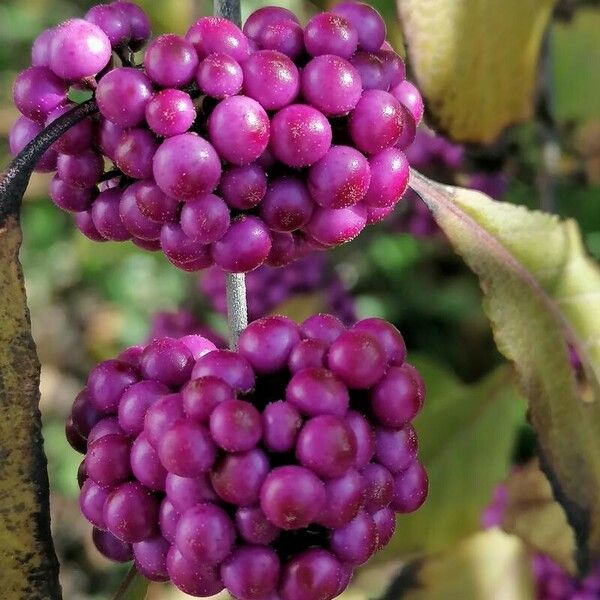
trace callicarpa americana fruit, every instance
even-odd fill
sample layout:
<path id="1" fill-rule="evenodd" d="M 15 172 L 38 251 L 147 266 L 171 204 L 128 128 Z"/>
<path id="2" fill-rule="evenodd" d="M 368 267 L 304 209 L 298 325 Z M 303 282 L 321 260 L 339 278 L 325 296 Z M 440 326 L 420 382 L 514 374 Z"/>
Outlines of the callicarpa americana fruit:
<path id="1" fill-rule="evenodd" d="M 96 101 L 99 113 L 80 121 L 55 142 L 38 163 L 37 170 L 56 172 L 49 193 L 56 206 L 72 213 L 78 229 L 93 241 L 131 241 L 145 250 L 162 251 L 171 263 L 186 271 L 198 271 L 214 264 L 228 272 L 248 272 L 265 263 L 281 267 L 312 250 L 332 248 L 356 237 L 367 224 L 382 220 L 405 194 L 410 169 L 404 151 L 411 145 L 424 106 L 417 88 L 405 79 L 404 62 L 385 40 L 385 21 L 367 4 L 344 2 L 312 17 L 303 28 L 290 10 L 264 6 L 250 15 L 242 29 L 222 17 L 201 17 L 184 35 L 164 34 L 150 41 L 149 21 L 141 9 L 128 1 L 93 6 L 82 19 L 74 18 L 40 34 L 32 49 L 32 66 L 18 75 L 14 85 L 14 103 L 21 113 L 10 134 L 11 152 L 18 153 L 42 128 L 74 107 L 71 91 L 86 90 Z M 133 63 L 133 53 L 146 46 L 141 64 Z"/>
<path id="2" fill-rule="evenodd" d="M 280 315 L 255 320 L 241 333 L 237 351 L 217 349 L 213 343 L 199 335 L 157 338 L 142 346 L 128 348 L 115 359 L 102 362 L 90 372 L 85 389 L 75 399 L 66 432 L 72 446 L 86 455 L 79 470 L 81 512 L 93 526 L 93 538 L 99 551 L 113 561 L 133 561 L 139 572 L 152 581 L 169 581 L 191 596 L 210 596 L 226 588 L 237 600 L 328 600 L 345 590 L 355 569 L 391 541 L 398 513 L 414 512 L 424 502 L 428 487 L 427 475 L 418 458 L 418 440 L 411 423 L 424 404 L 425 388 L 417 369 L 405 361 L 406 350 L 402 336 L 394 326 L 379 318 L 363 319 L 348 329 L 333 315 L 316 314 L 299 325 Z"/>

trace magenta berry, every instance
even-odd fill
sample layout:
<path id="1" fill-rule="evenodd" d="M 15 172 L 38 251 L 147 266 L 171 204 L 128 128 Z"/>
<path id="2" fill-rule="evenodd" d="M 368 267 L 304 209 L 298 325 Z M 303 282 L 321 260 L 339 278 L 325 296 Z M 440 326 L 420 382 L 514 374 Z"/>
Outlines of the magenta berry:
<path id="1" fill-rule="evenodd" d="M 72 19 L 39 35 L 32 49 L 32 66 L 16 77 L 13 100 L 23 116 L 11 131 L 11 152 L 16 155 L 47 124 L 75 106 L 68 99 L 69 86 L 93 90 L 100 114 L 81 122 L 62 136 L 37 164 L 38 171 L 58 171 L 50 194 L 57 207 L 73 213 L 78 229 L 92 241 L 128 241 L 147 251 L 161 251 L 174 266 L 190 273 L 215 265 L 227 272 L 248 272 L 265 264 L 281 268 L 305 257 L 308 247 L 322 250 L 349 242 L 367 225 L 385 219 L 406 191 L 409 164 L 402 152 L 411 145 L 424 110 L 421 94 L 407 79 L 403 60 L 385 40 L 385 25 L 379 14 L 367 4 L 346 1 L 312 17 L 304 27 L 288 8 L 262 7 L 249 16 L 242 30 L 223 17 L 201 17 L 181 36 L 169 32 L 150 40 L 150 24 L 142 9 L 130 2 L 119 1 L 92 7 L 83 19 Z M 138 65 L 122 60 L 130 51 L 138 52 L 148 43 Z M 146 219 L 163 225 L 160 232 Z M 104 176 L 114 168 L 114 178 Z"/>
<path id="2" fill-rule="evenodd" d="M 109 530 L 102 551 L 118 561 L 133 554 L 136 565 L 150 580 L 168 580 L 189 593 L 212 593 L 225 587 L 242 598 L 254 598 L 250 588 L 283 598 L 332 597 L 348 583 L 353 568 L 363 563 L 390 540 L 395 526 L 395 514 L 415 511 L 427 497 L 427 475 L 419 461 L 417 437 L 411 422 L 423 404 L 425 388 L 417 369 L 404 362 L 406 352 L 402 336 L 392 325 L 380 319 L 364 319 L 348 329 L 332 315 L 313 315 L 300 326 L 284 316 L 268 316 L 253 322 L 241 333 L 237 350 L 220 350 L 197 334 L 178 338 L 156 337 L 144 346 L 126 351 L 119 360 L 102 362 L 90 375 L 87 388 L 75 401 L 69 423 L 70 438 L 85 454 L 80 504 L 84 516 L 96 528 Z"/>

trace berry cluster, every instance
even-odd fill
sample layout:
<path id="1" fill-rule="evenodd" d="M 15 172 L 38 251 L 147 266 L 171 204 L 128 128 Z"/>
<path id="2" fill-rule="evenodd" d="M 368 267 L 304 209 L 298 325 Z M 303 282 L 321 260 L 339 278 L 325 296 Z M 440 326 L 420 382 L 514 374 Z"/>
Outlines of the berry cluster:
<path id="1" fill-rule="evenodd" d="M 347 325 L 352 324 L 356 319 L 353 300 L 341 278 L 330 269 L 323 254 L 311 253 L 311 254 L 279 269 L 264 265 L 247 274 L 246 279 L 248 314 L 250 321 L 265 316 L 287 300 L 296 295 L 324 290 L 327 309 Z M 207 297 L 216 311 L 225 314 L 227 309 L 225 277 L 222 271 L 214 267 L 206 270 L 199 278 L 198 286 L 201 293 Z"/>
<path id="2" fill-rule="evenodd" d="M 532 569 L 536 590 L 536 600 L 597 600 L 600 596 L 600 562 L 584 578 L 576 579 L 565 572 L 563 568 L 546 555 L 540 554 L 535 554 L 532 559 Z M 508 500 L 507 489 L 504 484 L 499 484 L 494 490 L 492 500 L 482 513 L 481 523 L 483 528 L 501 527 Z"/>
<path id="3" fill-rule="evenodd" d="M 471 170 L 467 160 L 464 147 L 421 127 L 417 132 L 414 142 L 406 152 L 407 158 L 412 166 L 438 181 L 465 186 L 480 191 L 494 198 L 499 198 L 505 193 L 507 185 L 506 175 L 501 170 Z M 411 190 L 407 190 L 403 207 L 398 216 L 395 228 L 418 237 L 432 237 L 440 233 L 436 223 L 430 211 L 423 201 Z"/>
<path id="4" fill-rule="evenodd" d="M 411 143 L 424 110 L 420 94 L 405 78 L 404 63 L 385 40 L 385 21 L 369 5 L 344 1 L 328 12 L 317 14 L 302 28 L 294 14 L 283 8 L 267 7 L 257 10 L 246 21 L 243 31 L 222 17 L 203 17 L 191 26 L 184 37 L 166 33 L 149 42 L 142 67 L 132 64 L 133 51 L 140 50 L 149 38 L 149 22 L 139 6 L 121 1 L 92 7 L 83 19 L 72 19 L 40 35 L 32 49 L 32 67 L 19 74 L 14 86 L 14 102 L 22 114 L 10 135 L 12 153 L 18 153 L 44 126 L 75 106 L 68 96 L 71 88 L 83 86 L 94 93 L 100 115 L 84 119 L 61 137 L 37 165 L 40 170 L 57 171 L 50 188 L 51 199 L 61 208 L 74 213 L 78 228 L 92 240 L 132 241 L 147 250 L 161 249 L 174 266 L 193 272 L 214 264 L 229 272 L 247 272 L 266 262 L 276 266 L 289 263 L 308 248 L 321 249 L 343 244 L 358 235 L 366 224 L 383 219 L 401 198 L 407 186 L 409 170 L 404 151 Z"/>
<path id="5" fill-rule="evenodd" d="M 389 542 L 395 527 L 395 514 L 415 511 L 427 494 L 427 474 L 417 458 L 418 444 L 411 422 L 422 406 L 425 393 L 423 381 L 415 368 L 405 362 L 406 347 L 398 330 L 381 319 L 364 319 L 348 329 L 332 315 L 318 314 L 299 325 L 282 316 L 269 317 L 253 322 L 240 334 L 238 351 L 220 350 L 201 336 L 155 339 L 144 347 L 129 348 L 116 359 L 100 363 L 89 375 L 86 388 L 76 398 L 66 430 L 71 444 L 86 455 L 80 469 L 80 507 L 94 527 L 94 543 L 105 556 L 118 561 L 134 560 L 138 570 L 150 580 L 170 580 L 187 594 L 206 597 L 226 588 L 236 599 L 327 600 L 336 596 L 348 585 L 353 569 Z"/>

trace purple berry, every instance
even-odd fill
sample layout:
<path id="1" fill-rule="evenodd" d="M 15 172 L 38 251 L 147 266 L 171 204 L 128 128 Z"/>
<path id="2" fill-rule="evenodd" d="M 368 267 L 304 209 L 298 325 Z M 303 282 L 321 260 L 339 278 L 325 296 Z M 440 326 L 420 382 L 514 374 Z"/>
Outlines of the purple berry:
<path id="1" fill-rule="evenodd" d="M 369 388 L 381 379 L 387 367 L 386 356 L 382 346 L 375 337 L 365 332 L 351 330 L 343 333 L 332 343 L 328 355 L 328 365 L 332 372 L 336 375 L 347 385 L 352 388 Z"/>
<path id="2" fill-rule="evenodd" d="M 360 473 L 353 469 L 349 469 L 345 474 L 338 478 L 328 480 L 325 484 L 327 499 L 325 507 L 322 513 L 318 518 L 319 524 L 332 529 L 338 528 L 343 526 L 350 522 L 356 516 L 362 505 L 365 488 L 365 483 Z"/>
<path id="3" fill-rule="evenodd" d="M 169 428 L 183 417 L 182 399 L 180 394 L 169 394 L 155 401 L 147 410 L 144 419 L 144 431 L 148 439 L 153 446 L 157 448 L 164 435 Z"/>
<path id="4" fill-rule="evenodd" d="M 207 428 L 191 421 L 182 419 L 173 424 L 167 429 L 158 442 L 157 447 L 159 457 L 162 464 L 168 471 L 182 477 L 196 477 L 208 471 L 214 462 L 216 454 L 216 447 Z"/>
<path id="5" fill-rule="evenodd" d="M 131 543 L 142 541 L 151 537 L 156 534 L 157 530 L 159 504 L 155 495 L 138 482 L 127 482 L 112 491 L 106 501 L 104 508 L 104 518 L 108 529 L 114 536 L 123 541 Z"/>
<path id="6" fill-rule="evenodd" d="M 264 197 L 267 190 L 267 178 L 264 170 L 254 162 L 253 164 L 241 166 L 230 166 L 224 171 L 221 180 L 219 190 L 221 195 L 230 207 L 245 210 L 252 208 L 258 205 Z"/>
<path id="7" fill-rule="evenodd" d="M 235 528 L 230 518 L 224 510 L 213 504 L 204 503 L 191 507 L 181 515 L 177 528 L 176 537 L 176 546 L 186 559 L 195 562 L 200 562 L 208 566 L 217 565 L 230 554 L 233 548 L 235 537 Z"/>
<path id="8" fill-rule="evenodd" d="M 367 465 L 362 472 L 365 485 L 365 489 L 364 508 L 371 514 L 388 506 L 392 500 L 394 481 L 392 475 L 387 469 L 376 463 L 372 463 Z"/>
<path id="9" fill-rule="evenodd" d="M 172 546 L 169 550 L 167 556 L 167 570 L 172 583 L 185 593 L 195 596 L 205 597 L 215 595 L 224 589 L 218 571 L 215 567 L 209 566 L 203 563 L 188 559 L 183 556 L 176 546 Z"/>
<path id="10" fill-rule="evenodd" d="M 252 449 L 260 440 L 262 432 L 261 416 L 257 409 L 248 402 L 233 399 L 221 402 L 213 410 L 210 417 L 210 432 L 216 444 L 228 452 L 242 452 Z"/>
<path id="11" fill-rule="evenodd" d="M 118 562 L 127 562 L 133 559 L 132 549 L 131 545 L 118 539 L 108 531 L 103 531 L 93 527 L 92 534 L 92 539 L 95 546 L 101 554 L 110 560 Z"/>
<path id="12" fill-rule="evenodd" d="M 241 507 L 237 509 L 235 519 L 238 532 L 241 538 L 248 543 L 253 544 L 268 545 L 277 538 L 280 530 L 267 519 L 260 507 L 255 506 L 253 507 Z"/>
<path id="13" fill-rule="evenodd" d="M 366 224 L 366 209 L 361 203 L 344 208 L 336 209 L 319 207 L 315 210 L 309 222 L 304 230 L 318 242 L 328 246 L 333 246 L 348 242 L 357 236 L 364 228 Z"/>
<path id="14" fill-rule="evenodd" d="M 299 413 L 293 405 L 287 402 L 279 401 L 267 405 L 262 413 L 263 439 L 265 446 L 270 450 L 274 452 L 286 452 L 292 450 L 295 445 L 297 436 L 302 426 L 302 419 Z"/>
<path id="15" fill-rule="evenodd" d="M 287 176 L 275 180 L 270 183 L 265 196 L 260 205 L 260 215 L 263 221 L 274 231 L 283 232 L 296 230 L 304 226 L 309 220 L 313 212 L 313 201 L 306 185 L 300 178 Z"/>
<path id="16" fill-rule="evenodd" d="M 372 517 L 365 511 L 360 511 L 356 517 L 347 524 L 333 531 L 331 537 L 331 548 L 336 555 L 341 561 L 355 565 L 360 565 L 367 561 L 376 550 L 377 542 L 377 530 Z"/>
<path id="17" fill-rule="evenodd" d="M 211 482 L 216 493 L 225 502 L 239 506 L 254 506 L 259 500 L 261 487 L 270 469 L 269 460 L 263 451 L 256 448 L 246 452 L 239 452 L 232 454 L 226 454 L 217 464 L 211 472 Z"/>
<path id="18" fill-rule="evenodd" d="M 165 480 L 167 473 L 165 469 L 161 464 L 157 453 L 148 440 L 146 435 L 142 432 L 135 440 L 131 448 L 130 462 L 132 471 L 136 479 L 145 486 L 150 489 L 156 491 L 163 491 L 165 488 Z"/>
<path id="19" fill-rule="evenodd" d="M 371 176 L 369 164 L 366 158 L 358 151 L 348 146 L 331 146 L 326 155 L 310 168 L 308 180 L 308 187 L 312 197 L 320 206 L 328 208 L 342 208 L 354 205 L 364 197 L 368 190 Z"/>
<path id="20" fill-rule="evenodd" d="M 221 174 L 221 164 L 218 156 L 211 144 L 196 134 L 190 133 L 185 133 L 166 139 L 157 150 L 153 162 L 153 174 L 159 188 L 167 195 L 184 201 L 212 191 L 218 184 Z"/>
<path id="21" fill-rule="evenodd" d="M 169 575 L 167 571 L 166 560 L 170 545 L 168 541 L 162 536 L 158 536 L 139 542 L 133 544 L 133 549 L 135 565 L 137 569 L 143 576 L 151 581 L 161 582 L 169 580 Z"/>
<path id="22" fill-rule="evenodd" d="M 263 264 L 271 249 L 271 239 L 268 229 L 259 218 L 251 216 L 241 216 L 233 221 L 224 236 L 212 245 L 212 256 L 215 263 L 225 271 L 234 272 L 245 272 L 250 271 Z"/>
<path id="23" fill-rule="evenodd" d="M 394 474 L 404 471 L 416 458 L 418 450 L 418 442 L 415 430 L 410 424 L 401 429 L 378 428 L 376 431 L 376 450 L 375 457 L 378 462 Z"/>
<path id="24" fill-rule="evenodd" d="M 248 392 L 254 388 L 255 382 L 255 378 L 254 373 L 248 361 L 233 351 L 225 350 L 216 350 L 203 356 L 197 361 L 192 373 L 194 379 L 207 376 L 212 376 L 220 378 L 227 383 L 233 388 L 243 393 Z"/>
<path id="25" fill-rule="evenodd" d="M 105 414 L 112 414 L 116 413 L 121 396 L 126 389 L 132 384 L 137 382 L 138 376 L 135 370 L 129 364 L 116 360 L 108 360 L 101 363 L 92 370 L 88 377 L 87 384 L 87 393 L 91 401 L 98 410 Z"/>
<path id="26" fill-rule="evenodd" d="M 346 115 L 357 106 L 363 90 L 359 73 L 349 62 L 340 57 L 329 54 L 325 54 L 312 59 L 302 71 L 301 87 L 304 98 L 314 107 L 326 115 L 331 116 L 339 116 Z"/>
<path id="27" fill-rule="evenodd" d="M 401 103 L 393 96 L 383 90 L 365 90 L 349 118 L 349 131 L 352 139 L 358 149 L 368 154 L 373 154 L 393 145 L 398 141 L 404 125 L 404 118 Z"/>
<path id="28" fill-rule="evenodd" d="M 317 548 L 307 550 L 290 560 L 285 566 L 282 572 L 279 591 L 281 600 L 330 600 L 336 596 L 342 576 L 342 565 L 330 552 Z"/>
<path id="29" fill-rule="evenodd" d="M 196 72 L 196 80 L 201 91 L 214 98 L 221 99 L 237 94 L 241 90 L 244 77 L 243 71 L 239 63 L 230 56 L 226 54 L 212 53 L 202 60 Z"/>
<path id="30" fill-rule="evenodd" d="M 249 55 L 248 41 L 240 29 L 230 21 L 221 17 L 202 17 L 193 25 L 189 29 L 185 37 L 195 48 L 200 60 L 213 53 L 219 53 L 228 55 L 241 64 Z"/>
<path id="31" fill-rule="evenodd" d="M 245 62 L 243 66 L 244 83 L 243 84 L 244 94 L 259 102 L 265 110 L 278 110 L 292 103 L 298 95 L 300 87 L 300 78 L 298 70 L 290 58 L 280 52 L 273 50 L 261 50 L 251 55 Z"/>
<path id="32" fill-rule="evenodd" d="M 174 34 L 164 34 L 154 39 L 147 47 L 144 59 L 144 69 L 153 82 L 163 87 L 178 87 L 190 83 L 194 77 L 198 63 L 198 57 L 192 44 L 184 38 Z"/>
<path id="33" fill-rule="evenodd" d="M 210 139 L 220 156 L 225 160 L 236 165 L 244 165 L 252 162 L 260 156 L 266 148 L 269 141 L 269 119 L 265 111 L 258 102 L 246 96 L 233 96 L 222 100 L 215 108 L 208 119 L 208 127 Z"/>
<path id="34" fill-rule="evenodd" d="M 348 19 L 331 12 L 324 12 L 316 15 L 310 19 L 305 28 L 304 35 L 304 40 L 307 51 L 311 56 L 328 55 L 336 55 L 342 58 L 349 58 L 355 53 L 358 43 L 358 32 Z"/>
<path id="35" fill-rule="evenodd" d="M 82 19 L 71 19 L 54 28 L 50 45 L 49 65 L 53 72 L 61 78 L 68 81 L 75 81 L 98 74 L 108 63 L 111 57 L 111 46 L 109 38 L 99 27 Z"/>
<path id="36" fill-rule="evenodd" d="M 279 316 L 263 318 L 253 322 L 241 333 L 238 343 L 238 352 L 249 361 L 255 372 L 261 374 L 277 372 L 285 367 L 292 349 L 300 340 L 297 326 L 290 318 Z"/>
<path id="37" fill-rule="evenodd" d="M 355 27 L 358 34 L 358 44 L 361 49 L 373 52 L 378 50 L 384 42 L 386 34 L 386 30 L 385 23 L 379 13 L 372 7 L 364 3 L 349 1 L 344 1 L 334 6 L 333 12 L 344 17 Z"/>
<path id="38" fill-rule="evenodd" d="M 271 134 L 270 147 L 275 157 L 288 166 L 295 167 L 309 166 L 324 156 L 331 145 L 332 135 L 331 125 L 325 116 L 313 107 L 302 104 L 294 104 L 286 107 L 276 113 L 271 122 Z"/>
<path id="39" fill-rule="evenodd" d="M 241 546 L 232 553 L 224 562 L 221 567 L 221 576 L 224 584 L 232 595 L 241 600 L 256 600 L 262 598 L 267 598 L 276 590 L 280 571 L 280 562 L 276 553 L 270 548 L 263 546 Z"/>
<path id="40" fill-rule="evenodd" d="M 316 520 L 326 501 L 326 495 L 323 483 L 308 469 L 297 466 L 285 466 L 273 469 L 267 477 L 262 487 L 260 501 L 261 507 L 268 519 L 279 528 L 287 530 L 304 528 Z"/>
<path id="41" fill-rule="evenodd" d="M 369 161 L 371 173 L 371 178 L 369 188 L 364 198 L 365 204 L 380 208 L 396 204 L 402 197 L 407 188 L 409 176 L 409 164 L 403 152 L 396 148 L 387 148 L 373 155 Z"/>
<path id="42" fill-rule="evenodd" d="M 349 398 L 348 390 L 340 380 L 330 371 L 324 368 L 308 368 L 295 374 L 291 379 L 286 389 L 286 400 L 304 414 L 309 416 L 326 415 L 343 416 L 348 408 Z"/>
<path id="43" fill-rule="evenodd" d="M 141 71 L 130 67 L 123 67 L 112 70 L 99 81 L 96 93 L 96 98 L 100 112 L 105 118 L 123 128 L 127 128 L 141 124 L 144 120 L 146 107 L 153 93 L 151 80 Z"/>
<path id="44" fill-rule="evenodd" d="M 88 445 L 88 449 L 86 457 L 86 470 L 88 475 L 94 482 L 103 487 L 113 486 L 128 479 L 131 474 L 129 457 L 130 453 L 130 442 L 124 435 L 114 434 L 110 434 L 100 438 Z"/>
<path id="45" fill-rule="evenodd" d="M 140 359 L 140 370 L 145 379 L 152 379 L 171 387 L 177 387 L 188 381 L 194 364 L 192 354 L 182 341 L 171 338 L 162 338 L 151 342 L 144 351 Z"/>
<path id="46" fill-rule="evenodd" d="M 167 137 L 183 134 L 189 130 L 196 118 L 196 112 L 191 97 L 186 92 L 175 89 L 166 89 L 160 91 L 150 99 L 146 106 L 145 113 L 145 117 L 150 129 L 159 135 Z"/>
<path id="47" fill-rule="evenodd" d="M 296 456 L 302 465 L 310 469 L 320 477 L 327 479 L 341 477 L 356 461 L 356 441 L 353 432 L 342 418 L 331 415 L 321 415 L 308 420 L 299 433 L 296 448 Z"/>
<path id="48" fill-rule="evenodd" d="M 418 461 L 414 461 L 406 470 L 394 476 L 394 485 L 393 498 L 390 506 L 394 511 L 402 513 L 408 513 L 413 512 L 419 508 L 425 500 L 428 492 L 428 479 L 427 474 L 423 466 Z"/>
<path id="49" fill-rule="evenodd" d="M 193 506 L 206 502 L 213 502 L 219 500 L 209 480 L 208 475 L 203 474 L 193 478 L 182 477 L 173 473 L 168 473 L 166 477 L 165 486 L 166 495 L 169 501 L 177 512 L 182 513 Z"/>
<path id="50" fill-rule="evenodd" d="M 184 204 L 181 214 L 180 221 L 183 232 L 189 237 L 194 240 L 207 244 L 214 242 L 222 238 L 229 228 L 230 224 L 230 212 L 226 203 L 219 197 L 213 194 L 207 194 L 195 199 L 190 200 Z"/>
<path id="51" fill-rule="evenodd" d="M 79 497 L 79 506 L 83 515 L 91 524 L 100 529 L 105 529 L 105 523 L 103 513 L 105 502 L 110 492 L 110 488 L 105 488 L 100 486 L 90 479 L 87 479 L 82 486 Z"/>

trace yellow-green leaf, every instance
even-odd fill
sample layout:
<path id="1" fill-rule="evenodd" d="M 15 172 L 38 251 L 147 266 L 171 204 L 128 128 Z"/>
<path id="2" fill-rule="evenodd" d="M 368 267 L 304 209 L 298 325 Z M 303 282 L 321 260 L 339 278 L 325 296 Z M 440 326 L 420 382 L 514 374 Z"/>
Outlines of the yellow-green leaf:
<path id="1" fill-rule="evenodd" d="M 527 119 L 532 113 L 538 58 L 543 33 L 547 25 L 555 0 L 505 0 L 494 2 L 483 0 L 396 0 L 412 69 L 418 85 L 424 96 L 429 113 L 437 128 L 459 141 L 488 142 L 497 137 L 506 126 Z"/>
<path id="2" fill-rule="evenodd" d="M 600 269 L 584 252 L 578 227 L 574 221 L 561 221 L 557 217 L 510 204 L 494 201 L 479 192 L 439 185 L 413 171 L 410 184 L 430 207 L 438 223 L 455 249 L 479 277 L 484 296 L 484 307 L 491 322 L 498 349 L 515 365 L 522 391 L 529 401 L 529 417 L 538 437 L 543 467 L 576 535 L 580 553 L 578 562 L 600 557 Z M 565 338 L 573 345 L 582 360 L 588 377 L 587 398 L 580 397 L 568 356 Z"/>
<path id="3" fill-rule="evenodd" d="M 533 600 L 534 596 L 530 558 L 523 545 L 517 537 L 506 534 L 496 528 L 473 535 L 458 545 L 441 554 L 417 559 L 407 565 L 381 600 L 474 600 Z"/>
<path id="4" fill-rule="evenodd" d="M 498 368 L 476 385 L 465 385 L 446 369 L 422 358 L 412 359 L 424 377 L 427 388 L 427 398 L 422 412 L 415 422 L 419 437 L 420 455 L 429 473 L 430 491 L 426 502 L 416 513 L 399 516 L 396 535 L 383 554 L 383 558 L 397 557 L 414 552 L 432 552 L 444 550 L 465 537 L 479 530 L 481 512 L 490 501 L 494 487 L 509 472 L 516 433 L 524 418 L 525 404 L 515 389 L 512 371 L 506 366 Z"/>
<path id="5" fill-rule="evenodd" d="M 61 598 L 58 576 L 58 564 L 50 533 L 48 478 L 42 444 L 40 414 L 38 409 L 40 368 L 31 334 L 22 273 L 17 254 L 21 243 L 21 231 L 15 216 L 7 216 L 0 225 L 0 496 L 0 565 L 1 597 L 12 600 L 56 600 Z"/>
<path id="6" fill-rule="evenodd" d="M 571 574 L 575 574 L 576 570 L 574 559 L 575 539 L 572 531 L 567 522 L 564 510 L 553 498 L 551 487 L 546 477 L 540 469 L 538 462 L 534 461 L 515 470 L 506 481 L 507 502 L 502 521 L 502 526 L 505 531 L 519 536 L 531 549 L 549 556 Z"/>

